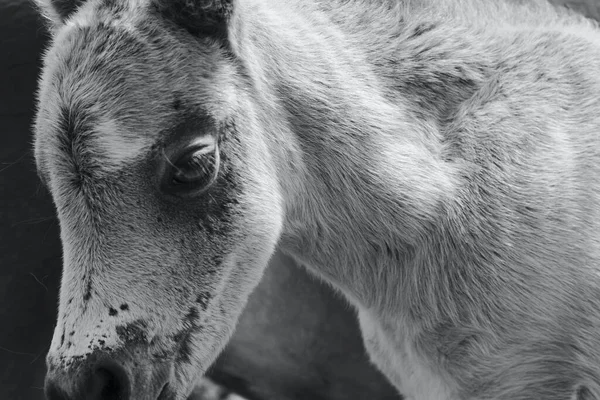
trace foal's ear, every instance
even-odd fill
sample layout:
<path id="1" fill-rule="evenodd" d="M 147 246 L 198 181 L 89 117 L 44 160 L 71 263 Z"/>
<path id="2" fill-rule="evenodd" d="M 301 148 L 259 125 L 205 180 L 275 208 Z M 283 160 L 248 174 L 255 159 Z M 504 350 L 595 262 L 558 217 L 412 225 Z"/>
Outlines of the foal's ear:
<path id="1" fill-rule="evenodd" d="M 226 37 L 227 27 L 228 20 L 233 10 L 235 0 L 151 0 L 160 15 L 196 36 L 215 36 Z"/>
<path id="2" fill-rule="evenodd" d="M 51 28 L 56 28 L 62 25 L 86 0 L 34 0 L 35 3 L 41 14 L 50 22 Z"/>

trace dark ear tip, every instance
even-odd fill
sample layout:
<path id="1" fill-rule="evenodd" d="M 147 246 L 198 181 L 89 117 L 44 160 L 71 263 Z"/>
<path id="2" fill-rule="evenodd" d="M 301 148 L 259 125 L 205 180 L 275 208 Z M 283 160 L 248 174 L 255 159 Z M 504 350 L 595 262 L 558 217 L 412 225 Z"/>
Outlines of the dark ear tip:
<path id="1" fill-rule="evenodd" d="M 50 0 L 50 2 L 63 22 L 79 8 L 83 4 L 84 0 Z"/>
<path id="2" fill-rule="evenodd" d="M 233 0 L 154 0 L 153 4 L 157 12 L 166 19 L 187 30 L 194 35 L 218 35 L 226 33 L 227 22 L 232 12 L 233 6 Z"/>

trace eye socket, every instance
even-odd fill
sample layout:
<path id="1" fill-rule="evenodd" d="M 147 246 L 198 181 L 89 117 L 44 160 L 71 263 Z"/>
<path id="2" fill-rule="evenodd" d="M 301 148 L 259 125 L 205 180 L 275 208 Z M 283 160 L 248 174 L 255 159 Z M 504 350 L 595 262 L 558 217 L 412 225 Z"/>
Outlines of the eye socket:
<path id="1" fill-rule="evenodd" d="M 189 197 L 197 195 L 206 190 L 217 179 L 220 163 L 220 156 L 218 147 L 214 140 L 210 143 L 204 142 L 190 144 L 181 151 L 178 156 L 170 158 L 165 155 L 167 163 L 163 179 L 163 190 L 169 193 L 182 197 Z"/>

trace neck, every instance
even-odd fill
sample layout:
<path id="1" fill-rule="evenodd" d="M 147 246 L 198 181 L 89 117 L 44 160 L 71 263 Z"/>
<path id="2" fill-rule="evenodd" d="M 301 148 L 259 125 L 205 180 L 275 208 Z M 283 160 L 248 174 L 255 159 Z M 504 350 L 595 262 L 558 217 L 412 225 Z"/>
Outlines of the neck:
<path id="1" fill-rule="evenodd" d="M 438 123 L 440 116 L 452 108 L 451 101 L 439 101 L 439 107 L 430 103 L 417 110 L 413 104 L 418 93 L 411 93 L 410 85 L 398 85 L 399 90 L 391 90 L 383 75 L 387 67 L 376 64 L 343 28 L 329 21 L 326 14 L 311 9 L 309 19 L 299 10 L 278 14 L 275 5 L 273 10 L 251 10 L 257 14 L 243 19 L 252 22 L 252 27 L 239 20 L 240 29 L 250 29 L 255 34 L 269 37 L 235 43 L 240 57 L 261 64 L 256 68 L 249 67 L 249 73 L 267 96 L 276 97 L 277 103 L 265 101 L 278 122 L 285 121 L 286 130 L 274 129 L 280 137 L 271 138 L 274 142 L 285 143 L 279 162 L 282 189 L 286 200 L 286 217 L 281 242 L 281 248 L 340 290 L 361 307 L 380 307 L 381 291 L 386 291 L 386 302 L 407 304 L 405 297 L 410 296 L 407 284 L 415 280 L 409 267 L 426 242 L 431 228 L 441 216 L 449 211 L 456 188 L 455 169 L 445 158 Z M 437 89 L 432 83 L 426 90 Z"/>

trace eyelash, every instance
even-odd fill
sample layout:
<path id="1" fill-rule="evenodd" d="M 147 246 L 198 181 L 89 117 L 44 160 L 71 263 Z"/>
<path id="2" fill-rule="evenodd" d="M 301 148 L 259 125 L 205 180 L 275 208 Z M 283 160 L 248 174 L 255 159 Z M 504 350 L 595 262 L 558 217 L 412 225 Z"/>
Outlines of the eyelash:
<path id="1" fill-rule="evenodd" d="M 179 152 L 177 156 L 172 155 L 169 157 L 163 152 L 165 162 L 162 174 L 161 190 L 167 194 L 178 197 L 189 198 L 200 194 L 209 188 L 217 179 L 220 166 L 220 155 L 218 146 L 202 145 L 190 146 L 183 152 Z"/>
<path id="2" fill-rule="evenodd" d="M 173 178 L 174 183 L 179 184 L 185 184 L 189 182 L 178 182 L 175 176 L 178 172 L 184 174 L 186 169 L 194 169 L 198 170 L 203 176 L 212 173 L 207 167 L 215 165 L 214 154 L 204 154 L 199 156 L 194 153 L 183 165 L 173 164 L 175 171 Z"/>

